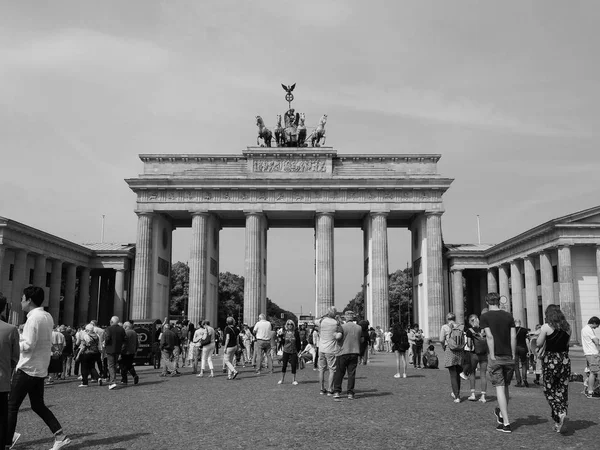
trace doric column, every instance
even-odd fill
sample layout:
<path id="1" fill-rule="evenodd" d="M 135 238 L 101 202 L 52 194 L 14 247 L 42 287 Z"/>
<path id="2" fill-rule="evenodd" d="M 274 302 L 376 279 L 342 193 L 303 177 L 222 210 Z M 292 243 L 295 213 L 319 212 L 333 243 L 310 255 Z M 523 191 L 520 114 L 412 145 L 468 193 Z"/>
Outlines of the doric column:
<path id="1" fill-rule="evenodd" d="M 528 256 L 524 258 L 525 284 L 525 296 L 527 312 L 527 322 L 526 326 L 531 329 L 535 329 L 535 325 L 539 323 L 537 287 L 537 280 L 533 257 Z"/>
<path id="2" fill-rule="evenodd" d="M 99 319 L 99 305 L 100 279 L 100 274 L 98 270 L 94 270 L 91 274 L 90 293 L 90 298 L 89 309 L 88 313 L 89 321 Z"/>
<path id="3" fill-rule="evenodd" d="M 33 280 L 33 285 L 38 287 L 45 288 L 46 286 L 46 255 L 36 255 L 35 260 Z"/>
<path id="4" fill-rule="evenodd" d="M 323 316 L 329 307 L 334 306 L 334 212 L 317 212 L 315 220 L 315 243 L 316 297 L 315 315 L 318 317 Z"/>
<path id="5" fill-rule="evenodd" d="M 571 342 L 578 342 L 578 333 L 576 320 L 574 296 L 573 278 L 571 258 L 571 250 L 569 246 L 565 245 L 558 246 L 558 270 L 560 291 L 559 289 L 560 306 L 561 310 L 565 316 L 571 327 Z"/>
<path id="6" fill-rule="evenodd" d="M 138 212 L 138 221 L 134 281 L 134 286 L 132 300 L 132 319 L 137 320 L 148 318 L 151 299 L 152 268 L 152 233 L 154 214 L 145 212 Z"/>
<path id="7" fill-rule="evenodd" d="M 188 317 L 192 323 L 197 324 L 201 319 L 205 318 L 206 310 L 207 286 L 207 258 L 208 244 L 209 222 L 209 213 L 205 212 L 197 212 L 192 214 L 192 242 L 190 252 L 190 260 L 189 264 L 190 270 L 189 280 Z"/>
<path id="8" fill-rule="evenodd" d="M 245 240 L 245 265 L 244 300 L 244 322 L 250 325 L 257 321 L 260 313 L 266 313 L 266 292 L 263 286 L 266 281 L 266 218 L 262 212 L 247 212 L 246 217 Z"/>
<path id="9" fill-rule="evenodd" d="M 498 267 L 499 291 L 500 296 L 506 297 L 507 303 L 499 306 L 503 309 L 509 312 L 511 311 L 511 301 L 509 287 L 509 267 L 504 264 Z"/>
<path id="10" fill-rule="evenodd" d="M 3 292 L 3 278 L 4 262 L 4 258 L 6 249 L 5 245 L 1 244 L 0 245 L 0 292 Z"/>
<path id="11" fill-rule="evenodd" d="M 115 278 L 113 308 L 113 315 L 119 317 L 122 322 L 124 322 L 124 287 L 125 269 L 116 269 L 115 272 Z"/>
<path id="12" fill-rule="evenodd" d="M 600 310 L 600 245 L 596 245 L 596 259 L 597 273 L 598 293 L 599 293 L 598 300 L 595 305 L 596 310 Z"/>
<path id="13" fill-rule="evenodd" d="M 520 264 L 521 263 L 517 260 L 510 262 L 511 279 L 512 291 L 512 313 L 515 320 L 520 320 L 524 324 L 525 322 L 523 302 L 522 283 L 522 277 Z"/>
<path id="14" fill-rule="evenodd" d="M 88 323 L 88 315 L 90 299 L 90 269 L 84 266 L 81 270 L 79 280 L 79 297 L 78 301 L 79 305 L 77 322 L 73 325 L 78 326 Z"/>
<path id="15" fill-rule="evenodd" d="M 62 324 L 69 325 L 69 326 L 73 325 L 74 315 L 75 300 L 76 278 L 76 266 L 73 264 L 69 264 L 66 269 L 65 291 L 64 300 L 64 309 L 63 313 Z"/>
<path id="16" fill-rule="evenodd" d="M 487 269 L 487 284 L 488 288 L 487 292 L 490 293 L 499 293 L 498 284 L 498 277 L 497 270 L 495 267 L 491 267 Z"/>
<path id="17" fill-rule="evenodd" d="M 441 327 L 445 323 L 444 316 L 443 291 L 442 241 L 441 226 L 441 212 L 426 212 L 426 230 L 427 252 L 427 279 L 428 325 L 429 335 L 433 337 L 437 336 Z"/>
<path id="18" fill-rule="evenodd" d="M 541 253 L 539 257 L 540 259 L 541 285 L 541 289 L 543 309 L 545 311 L 548 305 L 555 303 L 554 298 L 554 279 L 550 253 L 547 251 Z"/>
<path id="19" fill-rule="evenodd" d="M 15 249 L 15 257 L 13 271 L 11 317 L 9 322 L 14 325 L 19 325 L 22 319 L 21 300 L 26 283 L 27 250 Z"/>
<path id="20" fill-rule="evenodd" d="M 371 278 L 372 308 L 372 323 L 376 326 L 380 326 L 385 330 L 389 329 L 389 282 L 388 259 L 387 226 L 387 212 L 371 212 L 372 229 L 372 257 L 371 266 L 372 274 Z"/>
<path id="21" fill-rule="evenodd" d="M 51 315 L 55 323 L 58 323 L 60 308 L 61 285 L 62 275 L 62 268 L 63 262 L 59 260 L 52 260 L 52 265 L 49 302 L 49 307 L 48 311 Z"/>
<path id="22" fill-rule="evenodd" d="M 464 301 L 463 278 L 463 270 L 452 270 L 452 305 L 453 311 L 456 317 L 456 322 L 460 324 L 464 323 Z"/>

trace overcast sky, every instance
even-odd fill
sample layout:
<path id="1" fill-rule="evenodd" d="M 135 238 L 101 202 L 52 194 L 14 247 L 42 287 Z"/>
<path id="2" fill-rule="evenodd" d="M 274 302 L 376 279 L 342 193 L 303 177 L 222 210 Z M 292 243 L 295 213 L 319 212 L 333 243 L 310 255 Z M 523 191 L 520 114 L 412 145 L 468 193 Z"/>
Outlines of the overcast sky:
<path id="1" fill-rule="evenodd" d="M 106 214 L 106 242 L 136 242 L 135 197 L 123 180 L 141 173 L 140 153 L 238 153 L 256 141 L 255 115 L 270 119 L 288 109 L 280 84 L 296 83 L 294 107 L 306 114 L 308 126 L 315 126 L 323 113 L 328 113 L 327 142 L 340 153 L 440 153 L 439 173 L 456 180 L 444 197 L 443 236 L 446 243 L 477 242 L 476 214 L 481 216 L 482 242 L 497 243 L 550 219 L 599 204 L 600 100 L 599 3 L 579 1 L 422 1 L 185 1 L 0 1 L 0 215 L 80 243 L 100 241 L 101 215 Z M 268 297 L 294 312 L 314 310 L 313 230 L 273 230 L 269 234 Z M 362 267 L 362 231 L 343 229 L 335 233 L 336 306 L 343 307 L 360 288 Z M 244 259 L 243 229 L 223 229 L 220 270 L 243 274 Z M 390 230 L 390 271 L 407 266 L 410 238 L 407 230 Z M 173 260 L 188 260 L 189 229 L 175 231 Z"/>

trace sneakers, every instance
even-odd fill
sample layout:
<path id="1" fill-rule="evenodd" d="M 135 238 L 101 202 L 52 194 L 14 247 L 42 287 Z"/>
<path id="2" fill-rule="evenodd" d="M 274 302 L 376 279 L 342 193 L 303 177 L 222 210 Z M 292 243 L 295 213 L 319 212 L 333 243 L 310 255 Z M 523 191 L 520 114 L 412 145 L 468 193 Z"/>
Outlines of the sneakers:
<path id="1" fill-rule="evenodd" d="M 406 373 L 403 373 L 402 377 L 404 378 L 408 378 L 407 377 Z"/>
<path id="2" fill-rule="evenodd" d="M 80 388 L 87 388 L 88 386 L 88 384 L 81 384 L 77 386 Z"/>
<path id="3" fill-rule="evenodd" d="M 485 397 L 485 395 L 481 395 L 478 401 L 484 403 L 488 402 L 487 401 Z"/>
<path id="4" fill-rule="evenodd" d="M 232 379 L 235 379 L 237 376 L 239 372 L 237 371 L 235 371 L 232 375 Z"/>
<path id="5" fill-rule="evenodd" d="M 298 385 L 298 382 L 297 381 L 293 381 L 292 384 L 293 385 Z"/>
<path id="6" fill-rule="evenodd" d="M 21 435 L 20 433 L 16 432 L 14 432 L 11 446 L 8 448 L 12 449 L 14 448 L 18 440 L 20 439 Z"/>
<path id="7" fill-rule="evenodd" d="M 511 426 L 510 424 L 506 425 L 502 424 L 499 424 L 496 428 L 497 431 L 500 431 L 506 433 L 511 433 L 512 431 Z"/>
<path id="8" fill-rule="evenodd" d="M 562 430 L 565 422 L 566 417 L 566 413 L 562 413 L 560 414 L 559 415 L 559 422 L 555 424 L 555 430 L 557 433 L 561 433 Z"/>
<path id="9" fill-rule="evenodd" d="M 401 377 L 400 373 L 396 373 L 394 376 L 394 378 L 400 378 Z"/>
<path id="10" fill-rule="evenodd" d="M 71 443 L 71 441 L 68 437 L 64 437 L 64 439 L 62 440 L 55 440 L 53 447 L 49 450 L 58 450 L 65 447 Z"/>
<path id="11" fill-rule="evenodd" d="M 103 381 L 100 377 L 97 381 L 99 386 L 102 386 L 103 385 Z"/>
<path id="12" fill-rule="evenodd" d="M 354 400 L 355 398 L 354 394 L 348 394 L 347 397 L 349 400 Z"/>
<path id="13" fill-rule="evenodd" d="M 137 385 L 139 382 L 139 376 L 137 375 L 135 375 L 133 379 L 134 385 Z"/>
<path id="14" fill-rule="evenodd" d="M 339 392 L 338 394 L 337 392 L 333 394 L 333 397 L 334 401 L 341 401 L 341 397 Z"/>
<path id="15" fill-rule="evenodd" d="M 200 373 L 195 376 L 199 377 L 203 377 L 205 375 L 202 373 Z"/>
<path id="16" fill-rule="evenodd" d="M 77 378 L 79 381 L 83 380 L 83 378 L 84 377 L 80 376 Z"/>
<path id="17" fill-rule="evenodd" d="M 279 380 L 277 384 L 280 385 L 282 384 L 283 380 Z"/>
<path id="18" fill-rule="evenodd" d="M 584 394 L 586 398 L 591 399 L 596 399 L 600 397 L 596 397 L 593 392 L 585 392 Z"/>
<path id="19" fill-rule="evenodd" d="M 326 395 L 327 393 L 328 392 L 324 389 L 321 389 L 320 391 L 320 395 Z"/>
<path id="20" fill-rule="evenodd" d="M 470 396 L 468 398 L 469 401 L 477 401 L 476 397 L 474 392 L 472 392 Z"/>
<path id="21" fill-rule="evenodd" d="M 454 399 L 456 399 L 456 397 L 454 393 L 455 392 L 451 392 L 451 397 Z"/>
<path id="22" fill-rule="evenodd" d="M 333 396 L 333 392 L 329 391 L 327 391 L 326 395 L 329 396 Z"/>
<path id="23" fill-rule="evenodd" d="M 117 384 L 115 383 L 113 383 L 109 385 L 108 388 L 109 390 L 113 390 L 113 389 L 117 388 Z"/>
<path id="24" fill-rule="evenodd" d="M 455 403 L 459 403 L 461 402 L 460 398 L 456 398 L 452 401 Z"/>
<path id="25" fill-rule="evenodd" d="M 499 425 L 503 425 L 504 424 L 500 409 L 501 408 L 497 407 L 494 410 L 494 414 L 496 418 Z"/>
<path id="26" fill-rule="evenodd" d="M 463 380 L 468 380 L 468 376 L 463 372 L 462 373 L 461 371 L 460 376 Z"/>

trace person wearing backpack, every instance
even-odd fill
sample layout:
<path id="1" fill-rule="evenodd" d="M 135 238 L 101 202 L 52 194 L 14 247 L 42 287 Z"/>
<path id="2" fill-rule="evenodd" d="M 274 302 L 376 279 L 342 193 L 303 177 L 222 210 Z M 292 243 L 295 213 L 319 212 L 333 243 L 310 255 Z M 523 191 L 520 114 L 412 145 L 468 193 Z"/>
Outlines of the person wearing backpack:
<path id="1" fill-rule="evenodd" d="M 480 328 L 478 315 L 470 314 L 468 321 L 470 326 L 467 330 L 466 333 L 469 344 L 470 351 L 466 352 L 468 356 L 468 369 L 465 365 L 463 369 L 470 382 L 471 393 L 468 400 L 472 401 L 476 401 L 475 389 L 476 387 L 476 369 L 478 365 L 480 369 L 481 393 L 479 401 L 486 404 L 487 375 L 488 357 L 488 346 L 484 331 Z"/>
<path id="2" fill-rule="evenodd" d="M 461 366 L 464 355 L 465 338 L 463 326 L 455 323 L 456 318 L 455 314 L 451 312 L 446 315 L 447 323 L 443 325 L 440 331 L 439 339 L 444 349 L 444 365 L 449 371 L 452 390 L 452 395 L 455 403 L 460 403 L 460 392 L 461 380 L 460 373 L 463 371 Z"/>
<path id="3" fill-rule="evenodd" d="M 406 359 L 406 351 L 409 349 L 410 345 L 407 332 L 400 322 L 393 325 L 392 332 L 392 347 L 396 357 L 396 361 L 397 371 L 393 378 L 406 378 L 406 368 L 407 364 Z M 400 368 L 404 368 L 401 375 Z"/>

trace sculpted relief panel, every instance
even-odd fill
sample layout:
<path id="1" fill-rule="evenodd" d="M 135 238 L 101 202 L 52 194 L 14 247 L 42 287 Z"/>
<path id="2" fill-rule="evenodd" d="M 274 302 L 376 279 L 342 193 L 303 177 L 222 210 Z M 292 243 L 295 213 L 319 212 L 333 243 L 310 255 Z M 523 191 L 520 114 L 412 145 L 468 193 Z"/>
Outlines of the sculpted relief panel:
<path id="1" fill-rule="evenodd" d="M 326 172 L 326 161 L 319 159 L 291 159 L 287 160 L 277 159 L 257 159 L 253 161 L 252 168 L 253 172 Z"/>
<path id="2" fill-rule="evenodd" d="M 315 190 L 247 189 L 206 189 L 190 190 L 176 189 L 168 190 L 149 190 L 140 192 L 138 201 L 152 203 L 246 203 L 250 202 L 265 203 L 330 203 L 334 202 L 353 203 L 384 203 L 388 202 L 403 203 L 440 202 L 442 197 L 441 192 L 436 190 L 408 190 L 374 189 L 355 189 L 339 190 L 321 189 Z"/>

